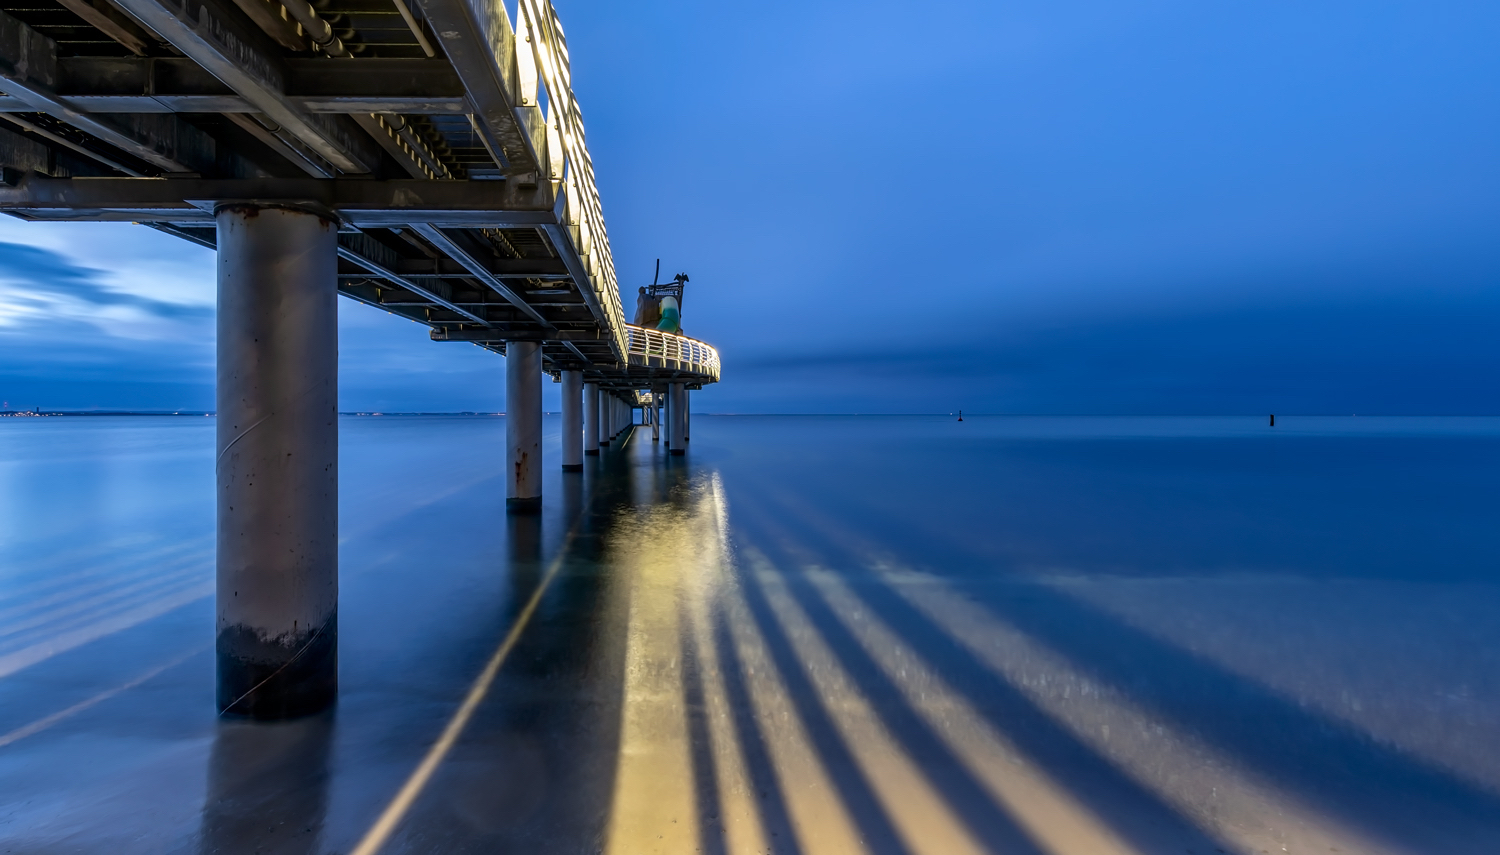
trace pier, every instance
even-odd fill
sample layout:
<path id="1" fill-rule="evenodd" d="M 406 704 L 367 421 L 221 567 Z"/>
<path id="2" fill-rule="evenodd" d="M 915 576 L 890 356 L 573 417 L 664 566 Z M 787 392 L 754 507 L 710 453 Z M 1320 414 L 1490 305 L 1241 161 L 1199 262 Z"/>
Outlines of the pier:
<path id="1" fill-rule="evenodd" d="M 273 720 L 326 709 L 337 696 L 338 562 L 337 297 L 341 295 L 426 325 L 434 342 L 470 343 L 504 356 L 506 509 L 514 514 L 540 512 L 544 466 L 578 473 L 584 456 L 619 439 L 638 412 L 673 456 L 686 452 L 691 391 L 720 380 L 718 351 L 699 340 L 627 324 L 561 25 L 547 0 L 521 0 L 514 21 L 500 0 L 336 1 L 315 6 L 301 0 L 61 0 L 57 5 L 0 6 L 0 211 L 36 221 L 136 221 L 218 251 L 217 435 L 218 705 L 223 712 Z M 543 376 L 563 384 L 563 459 L 545 462 L 540 449 Z"/>
<path id="2" fill-rule="evenodd" d="M 0 490 L 0 852 L 144 855 L 1272 855 L 1489 855 L 1500 851 L 1500 540 L 1500 416 L 1493 416 L 1493 188 L 1497 127 L 1488 118 L 1497 12 L 1390 4 L 1309 9 L 1289 4 L 941 4 L 904 16 L 848 0 L 793 12 L 673 3 L 567 5 L 572 44 L 549 0 L 0 0 Z M 904 177 L 914 139 L 889 132 L 894 103 L 932 117 L 929 146 L 963 167 L 932 196 L 937 217 L 913 219 Z M 717 344 L 734 347 L 732 385 L 695 395 L 724 379 Z M 933 277 L 930 246 L 967 272 Z M 663 229 L 658 247 L 624 246 L 625 236 Z M 788 209 L 824 218 L 788 228 Z"/>

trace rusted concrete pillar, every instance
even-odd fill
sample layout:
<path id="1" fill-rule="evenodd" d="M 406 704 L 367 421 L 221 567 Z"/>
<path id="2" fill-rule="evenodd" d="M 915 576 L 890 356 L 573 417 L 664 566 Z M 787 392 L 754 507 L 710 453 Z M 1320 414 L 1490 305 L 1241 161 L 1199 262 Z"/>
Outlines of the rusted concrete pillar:
<path id="1" fill-rule="evenodd" d="M 337 689 L 338 518 L 337 337 L 337 225 L 315 213 L 272 207 L 225 205 L 216 210 L 218 258 L 216 476 L 217 502 L 217 706 L 222 712 L 269 720 L 316 713 L 334 702 Z"/>

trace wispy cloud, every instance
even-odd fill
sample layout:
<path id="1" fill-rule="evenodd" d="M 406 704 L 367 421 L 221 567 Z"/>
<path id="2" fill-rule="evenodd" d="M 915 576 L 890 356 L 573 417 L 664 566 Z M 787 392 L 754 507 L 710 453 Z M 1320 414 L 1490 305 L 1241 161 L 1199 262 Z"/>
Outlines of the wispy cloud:
<path id="1" fill-rule="evenodd" d="M 6 222 L 0 229 L 0 398 L 13 407 L 136 409 L 212 408 L 214 320 L 212 267 L 205 269 L 201 258 L 185 259 L 171 238 L 142 228 L 66 229 Z"/>
<path id="2" fill-rule="evenodd" d="M 85 267 L 54 250 L 0 241 L 0 327 L 6 335 L 49 335 L 62 327 L 88 326 L 110 336 L 127 339 L 180 339 L 191 333 L 211 333 L 212 307 L 161 300 L 111 288 L 106 271 Z"/>

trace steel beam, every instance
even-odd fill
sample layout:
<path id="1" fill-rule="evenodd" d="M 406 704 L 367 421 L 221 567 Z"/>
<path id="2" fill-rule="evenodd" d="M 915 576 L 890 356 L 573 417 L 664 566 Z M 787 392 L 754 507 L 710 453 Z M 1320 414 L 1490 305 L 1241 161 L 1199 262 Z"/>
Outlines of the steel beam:
<path id="1" fill-rule="evenodd" d="M 128 16 L 123 13 L 108 0 L 59 0 L 60 4 L 79 17 L 138 56 L 145 56 L 156 44 L 155 39 Z"/>
<path id="2" fill-rule="evenodd" d="M 488 322 L 484 318 L 460 307 L 439 294 L 436 287 L 425 287 L 404 278 L 370 258 L 345 245 L 341 242 L 338 251 L 338 256 L 371 272 L 374 276 L 396 283 L 404 289 L 419 295 L 432 302 L 475 322 L 488 326 Z"/>
<path id="3" fill-rule="evenodd" d="M 45 113 L 96 137 L 164 172 L 191 172 L 201 164 L 188 165 L 178 156 L 177 149 L 182 141 L 207 149 L 207 160 L 213 160 L 213 140 L 177 119 L 170 119 L 153 135 L 143 134 L 142 129 L 130 127 L 140 123 L 131 117 L 122 117 L 124 124 L 109 117 L 87 115 L 56 93 L 58 59 L 55 42 L 13 17 L 0 12 L 0 91 L 27 106 L 27 111 Z"/>
<path id="4" fill-rule="evenodd" d="M 276 123 L 344 173 L 369 173 L 378 161 L 374 143 L 357 130 L 342 125 L 332 117 L 305 113 L 288 101 L 285 90 L 287 71 L 279 56 L 263 44 L 264 34 L 246 32 L 223 7 L 199 0 L 117 0 L 122 7 Z"/>
<path id="5" fill-rule="evenodd" d="M 569 280 L 572 274 L 561 261 L 554 259 L 495 259 L 483 260 L 488 271 L 499 278 L 558 280 Z M 464 277 L 469 275 L 468 269 L 449 259 L 401 259 L 393 264 L 392 269 L 403 275 L 412 277 L 433 276 Z"/>
<path id="6" fill-rule="evenodd" d="M 259 112 L 258 108 L 245 99 L 233 94 L 220 95 L 161 94 L 153 96 L 137 95 L 65 95 L 68 104 L 81 113 L 222 113 L 227 114 Z M 409 115 L 446 115 L 463 114 L 469 107 L 462 98 L 444 99 L 375 94 L 369 95 L 349 94 L 334 96 L 289 96 L 285 99 L 292 107 L 311 114 L 394 113 Z M 0 113 L 30 112 L 36 109 L 18 97 L 0 96 Z"/>
<path id="7" fill-rule="evenodd" d="M 212 220 L 213 202 L 231 201 L 294 203 L 303 207 L 336 212 L 341 218 L 359 225 L 399 225 L 416 222 L 491 225 L 497 227 L 532 227 L 552 221 L 552 211 L 535 192 L 510 187 L 510 182 L 326 179 L 282 179 L 116 178 L 56 179 L 27 174 L 14 186 L 0 185 L 0 209 L 35 219 L 185 222 Z"/>
<path id="8" fill-rule="evenodd" d="M 555 342 L 568 344 L 579 343 L 596 343 L 603 344 L 607 341 L 598 330 L 561 330 L 550 327 L 543 330 L 458 329 L 436 328 L 430 332 L 431 340 L 441 342 L 498 343 L 510 341 L 524 341 Z"/>
<path id="9" fill-rule="evenodd" d="M 465 114 L 471 111 L 463 85 L 451 67 L 444 61 L 394 58 L 364 58 L 332 64 L 325 58 L 289 58 L 280 60 L 285 69 L 283 96 L 287 103 L 308 113 L 342 113 Z M 81 112 L 136 113 L 189 112 L 237 113 L 260 112 L 258 108 L 187 57 L 57 57 L 55 93 Z M 0 112 L 24 112 L 32 108 L 18 98 L 0 96 Z"/>
<path id="10" fill-rule="evenodd" d="M 273 121 L 259 113 L 227 113 L 224 117 L 312 177 L 321 178 L 332 178 L 338 174 L 338 168 L 295 137 L 283 134 L 283 129 Z"/>
<path id="11" fill-rule="evenodd" d="M 476 254 L 460 244 L 456 239 L 437 226 L 430 224 L 413 224 L 412 229 L 463 266 L 476 278 L 491 288 L 503 298 L 544 327 L 551 329 L 552 325 L 534 308 L 499 278 L 492 274 Z"/>
<path id="12" fill-rule="evenodd" d="M 579 292 L 597 322 L 605 329 L 611 329 L 613 325 L 602 301 L 600 292 L 595 291 L 593 278 L 577 253 L 568 226 L 555 222 L 543 227 L 578 287 Z M 615 329 L 616 335 L 610 341 L 610 349 L 615 360 L 623 361 L 626 354 L 623 329 Z"/>
<path id="13" fill-rule="evenodd" d="M 462 81 L 473 105 L 477 128 L 491 150 L 507 161 L 501 165 L 509 175 L 538 174 L 543 160 L 533 130 L 524 126 L 517 113 L 519 102 L 516 44 L 514 30 L 501 0 L 419 0 L 427 19 L 439 36 L 442 49 Z"/>

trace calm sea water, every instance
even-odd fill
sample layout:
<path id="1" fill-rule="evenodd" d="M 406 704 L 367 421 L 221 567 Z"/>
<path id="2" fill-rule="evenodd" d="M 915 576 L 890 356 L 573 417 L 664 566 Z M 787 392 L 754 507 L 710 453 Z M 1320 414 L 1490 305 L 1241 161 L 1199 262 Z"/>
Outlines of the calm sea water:
<path id="1" fill-rule="evenodd" d="M 0 419 L 0 840 L 16 851 L 349 851 L 408 777 L 540 585 L 544 595 L 485 703 L 384 851 L 646 851 L 783 851 L 1456 852 L 1500 852 L 1500 418 L 1264 418 L 698 417 L 688 457 L 668 460 L 643 432 L 572 477 L 549 466 L 541 518 L 511 519 L 504 514 L 500 417 L 345 417 L 341 422 L 341 700 L 336 714 L 272 728 L 215 719 L 212 706 L 213 421 L 209 417 Z M 547 455 L 557 461 L 557 419 L 547 418 Z"/>

